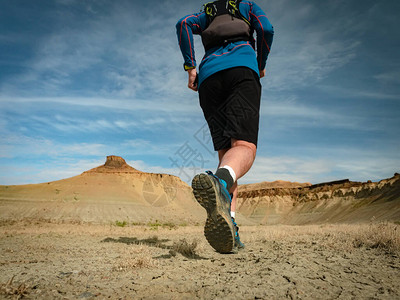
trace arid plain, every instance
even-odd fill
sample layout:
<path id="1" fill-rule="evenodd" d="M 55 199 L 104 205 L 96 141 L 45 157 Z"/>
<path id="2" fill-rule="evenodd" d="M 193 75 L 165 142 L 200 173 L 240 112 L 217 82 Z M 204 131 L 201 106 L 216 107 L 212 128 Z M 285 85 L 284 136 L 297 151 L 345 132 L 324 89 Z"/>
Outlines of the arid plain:
<path id="1" fill-rule="evenodd" d="M 109 156 L 104 165 L 69 179 L 41 184 L 17 186 L 0 186 L 0 298 L 11 299 L 27 298 L 36 299 L 287 299 L 400 299 L 400 175 L 378 182 L 357 183 L 346 180 L 317 185 L 284 182 L 264 183 L 240 186 L 238 222 L 242 239 L 247 248 L 235 254 L 223 255 L 215 252 L 207 243 L 203 235 L 204 210 L 194 200 L 189 186 L 176 177 L 165 174 L 148 174 L 129 167 L 121 157 Z"/>

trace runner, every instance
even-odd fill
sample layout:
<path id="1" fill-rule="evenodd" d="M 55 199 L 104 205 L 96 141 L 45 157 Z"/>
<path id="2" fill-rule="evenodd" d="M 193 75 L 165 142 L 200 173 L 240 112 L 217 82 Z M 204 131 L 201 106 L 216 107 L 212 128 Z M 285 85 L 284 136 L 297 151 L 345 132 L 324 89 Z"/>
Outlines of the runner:
<path id="1" fill-rule="evenodd" d="M 209 127 L 215 151 L 218 151 L 219 161 L 218 168 L 215 174 L 209 171 L 196 175 L 191 182 L 195 199 L 207 210 L 207 218 L 204 231 L 206 239 L 218 253 L 231 253 L 244 248 L 238 233 L 239 228 L 235 222 L 237 187 L 237 180 L 246 174 L 253 164 L 256 154 L 258 137 L 261 90 L 260 78 L 264 77 L 267 58 L 270 51 L 274 33 L 273 28 L 262 9 L 252 1 L 230 0 L 220 0 L 205 4 L 202 12 L 185 16 L 176 25 L 179 44 L 184 60 L 184 68 L 188 73 L 188 87 L 199 94 L 200 104 Z M 205 52 L 197 73 L 193 39 L 193 34 L 200 34 Z M 255 31 L 256 40 L 252 37 Z"/>

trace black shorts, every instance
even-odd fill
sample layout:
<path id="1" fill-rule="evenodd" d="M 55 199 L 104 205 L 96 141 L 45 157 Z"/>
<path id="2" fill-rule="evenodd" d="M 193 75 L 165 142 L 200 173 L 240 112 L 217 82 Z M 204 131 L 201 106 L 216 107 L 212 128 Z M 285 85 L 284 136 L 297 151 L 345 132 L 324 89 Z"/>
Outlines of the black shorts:
<path id="1" fill-rule="evenodd" d="M 252 70 L 246 67 L 236 67 L 218 72 L 209 77 L 200 85 L 199 92 L 200 104 L 209 127 L 213 142 L 215 151 L 231 148 L 231 139 L 243 140 L 257 145 L 259 125 L 259 116 L 261 93 L 261 86 L 259 76 Z"/>

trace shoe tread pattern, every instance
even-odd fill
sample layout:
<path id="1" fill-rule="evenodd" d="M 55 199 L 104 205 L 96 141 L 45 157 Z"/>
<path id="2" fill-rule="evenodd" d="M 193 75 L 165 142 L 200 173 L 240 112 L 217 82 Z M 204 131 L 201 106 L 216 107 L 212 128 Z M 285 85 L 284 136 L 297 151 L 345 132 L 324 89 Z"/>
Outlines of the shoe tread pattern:
<path id="1" fill-rule="evenodd" d="M 213 180 L 208 174 L 197 174 L 192 182 L 192 186 L 194 195 L 199 204 L 205 208 L 207 212 L 207 218 L 204 229 L 205 236 L 210 245 L 219 253 L 231 253 L 234 246 L 234 231 L 228 209 L 229 204 L 222 203 L 217 199 L 216 190 L 214 186 Z"/>

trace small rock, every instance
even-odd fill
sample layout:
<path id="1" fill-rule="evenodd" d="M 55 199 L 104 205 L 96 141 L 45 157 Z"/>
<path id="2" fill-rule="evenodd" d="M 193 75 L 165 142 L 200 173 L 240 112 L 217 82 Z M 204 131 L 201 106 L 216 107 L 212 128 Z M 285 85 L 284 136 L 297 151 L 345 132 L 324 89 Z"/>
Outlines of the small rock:
<path id="1" fill-rule="evenodd" d="M 95 297 L 95 295 L 90 292 L 87 291 L 83 293 L 78 296 L 78 298 L 88 298 Z"/>

